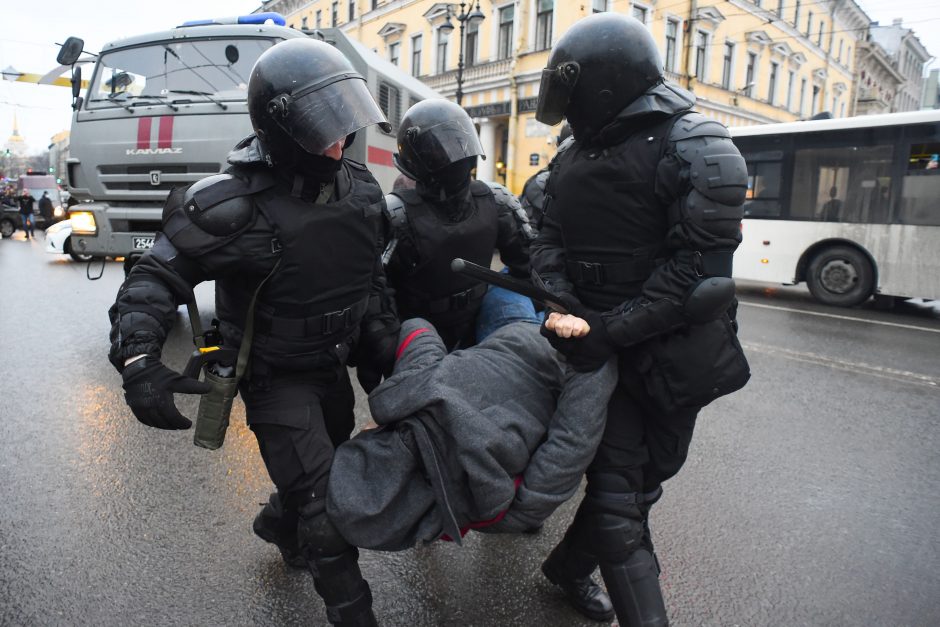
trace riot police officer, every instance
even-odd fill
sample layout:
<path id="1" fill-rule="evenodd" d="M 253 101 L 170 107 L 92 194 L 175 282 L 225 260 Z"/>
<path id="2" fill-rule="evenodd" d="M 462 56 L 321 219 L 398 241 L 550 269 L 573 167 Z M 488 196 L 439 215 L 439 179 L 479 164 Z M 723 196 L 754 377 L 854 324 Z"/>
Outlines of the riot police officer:
<path id="1" fill-rule="evenodd" d="M 380 369 L 391 359 L 399 325 L 381 264 L 383 195 L 367 168 L 342 157 L 342 151 L 360 129 L 372 124 L 389 127 L 361 77 L 343 55 L 325 42 L 295 38 L 275 45 L 260 56 L 248 81 L 248 107 L 255 134 L 239 143 L 229 156 L 229 170 L 170 193 L 165 207 L 162 231 L 153 247 L 131 270 L 110 312 L 112 323 L 110 360 L 122 373 L 127 402 L 140 422 L 161 429 L 188 429 L 191 423 L 174 407 L 173 392 L 203 393 L 205 385 L 171 371 L 160 362 L 161 348 L 179 304 L 193 300 L 193 286 L 205 280 L 216 280 L 216 313 L 224 345 L 238 347 L 248 334 L 250 371 L 239 383 L 248 421 L 277 492 L 255 521 L 255 532 L 278 545 L 287 560 L 308 566 L 333 625 L 374 625 L 370 589 L 359 570 L 357 550 L 342 539 L 326 515 L 324 499 L 334 447 L 347 438 L 354 427 L 353 393 L 346 367 L 351 355 L 359 355 L 359 364 Z M 253 316 L 253 338 L 247 329 L 249 316 Z M 373 363 L 363 364 L 365 354 L 373 356 Z"/>
<path id="2" fill-rule="evenodd" d="M 415 189 L 396 188 L 387 198 L 387 216 L 390 230 L 387 273 L 390 284 L 394 287 L 398 311 L 402 319 L 420 317 L 432 322 L 449 350 L 474 344 L 474 321 L 487 288 L 485 284 L 451 272 L 450 263 L 457 256 L 488 267 L 497 248 L 502 261 L 515 276 L 529 277 L 528 248 L 534 234 L 517 199 L 503 185 L 472 180 L 471 175 L 483 150 L 470 116 L 458 105 L 447 100 L 431 99 L 414 104 L 404 115 L 397 136 L 398 152 L 393 159 L 401 173 L 416 181 Z"/>
<path id="3" fill-rule="evenodd" d="M 520 203 L 527 215 L 531 224 L 535 225 L 536 229 L 541 221 L 543 210 L 545 190 L 549 175 L 550 164 L 531 176 L 525 183 L 519 198 Z M 562 152 L 569 146 L 565 142 L 572 134 L 570 125 L 565 122 L 555 140 L 558 152 Z"/>
<path id="4" fill-rule="evenodd" d="M 725 127 L 692 110 L 693 95 L 664 81 L 662 64 L 653 38 L 640 21 L 605 12 L 580 20 L 558 40 L 543 71 L 536 117 L 545 124 L 556 124 L 566 117 L 576 141 L 554 161 L 547 185 L 544 217 L 532 253 L 533 272 L 558 294 L 575 316 L 549 315 L 542 331 L 575 369 L 589 370 L 617 357 L 621 378 L 609 402 L 605 436 L 587 472 L 587 491 L 565 536 L 543 564 L 543 573 L 563 590 L 578 609 L 595 619 L 611 619 L 615 613 L 622 626 L 668 624 L 648 522 L 650 508 L 662 493 L 661 483 L 675 474 L 685 461 L 698 410 L 717 396 L 741 387 L 750 375 L 735 335 L 731 258 L 741 236 L 739 226 L 746 187 L 746 166 Z M 610 599 L 590 578 L 599 563 Z"/>

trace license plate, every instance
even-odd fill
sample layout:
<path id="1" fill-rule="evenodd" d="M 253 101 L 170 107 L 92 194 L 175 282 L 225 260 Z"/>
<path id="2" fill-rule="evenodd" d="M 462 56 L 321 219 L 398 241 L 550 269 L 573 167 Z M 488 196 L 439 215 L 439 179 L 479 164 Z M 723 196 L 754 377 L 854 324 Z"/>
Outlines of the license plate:
<path id="1" fill-rule="evenodd" d="M 154 237 L 133 237 L 133 248 L 139 250 L 147 250 L 153 248 L 154 242 Z"/>

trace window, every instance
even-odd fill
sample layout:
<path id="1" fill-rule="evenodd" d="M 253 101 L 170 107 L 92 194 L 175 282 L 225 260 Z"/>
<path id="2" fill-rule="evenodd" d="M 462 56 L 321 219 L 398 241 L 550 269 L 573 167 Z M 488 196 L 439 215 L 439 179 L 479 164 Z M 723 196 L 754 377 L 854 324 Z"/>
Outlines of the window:
<path id="1" fill-rule="evenodd" d="M 499 9 L 499 25 L 497 55 L 497 59 L 505 59 L 510 57 L 512 53 L 514 10 L 514 5 L 510 5 Z"/>
<path id="2" fill-rule="evenodd" d="M 391 133 L 396 133 L 401 121 L 401 103 L 400 90 L 396 87 L 384 82 L 380 82 L 378 104 L 392 127 Z"/>
<path id="3" fill-rule="evenodd" d="M 375 10 L 378 6 L 379 2 L 379 0 L 371 0 L 371 10 Z"/>
<path id="4" fill-rule="evenodd" d="M 442 29 L 437 29 L 437 44 L 436 67 L 436 73 L 443 73 L 447 71 L 447 59 L 449 39 L 450 33 Z"/>
<path id="5" fill-rule="evenodd" d="M 795 9 L 793 21 L 793 26 L 798 26 L 800 16 L 801 4 L 801 0 L 795 0 Z"/>
<path id="6" fill-rule="evenodd" d="M 594 13 L 605 12 L 609 10 L 609 0 L 592 0 L 592 12 Z"/>
<path id="7" fill-rule="evenodd" d="M 335 27 L 338 23 L 338 9 L 339 1 L 333 1 L 331 7 L 331 26 Z"/>
<path id="8" fill-rule="evenodd" d="M 753 88 L 754 84 L 757 59 L 757 54 L 749 51 L 745 79 L 744 92 L 746 96 L 751 97 L 753 93 Z"/>
<path id="9" fill-rule="evenodd" d="M 786 100 L 786 109 L 792 111 L 792 101 L 793 93 L 795 82 L 795 73 L 792 69 L 788 73 L 788 82 Z"/>
<path id="10" fill-rule="evenodd" d="M 695 76 L 699 81 L 704 81 L 705 77 L 707 48 L 708 44 L 708 33 L 701 31 L 697 31 L 696 36 L 695 61 Z"/>
<path id="11" fill-rule="evenodd" d="M 647 22 L 648 9 L 647 8 L 634 5 L 633 8 L 633 17 L 645 25 Z"/>
<path id="12" fill-rule="evenodd" d="M 801 116 L 805 116 L 805 101 L 806 93 L 807 81 L 804 77 L 801 81 L 801 86 L 799 100 L 799 113 Z"/>
<path id="13" fill-rule="evenodd" d="M 825 23 L 822 21 L 820 21 L 817 39 L 817 45 L 821 48 L 823 44 L 823 39 Z"/>
<path id="14" fill-rule="evenodd" d="M 721 87 L 727 90 L 732 90 L 732 65 L 734 50 L 734 44 L 730 42 L 726 42 L 724 48 L 722 75 L 722 80 Z"/>
<path id="15" fill-rule="evenodd" d="M 841 62 L 843 51 L 844 44 L 844 40 L 840 39 L 839 42 L 837 61 Z"/>
<path id="16" fill-rule="evenodd" d="M 670 18 L 666 23 L 665 70 L 676 72 L 677 39 L 679 30 L 679 22 Z"/>
<path id="17" fill-rule="evenodd" d="M 768 91 L 768 101 L 771 105 L 775 103 L 777 77 L 778 77 L 779 64 L 775 62 L 771 62 L 771 70 L 769 78 Z"/>
<path id="18" fill-rule="evenodd" d="M 322 11 L 317 9 L 316 14 L 315 20 L 316 28 L 318 29 L 322 28 Z"/>
<path id="19" fill-rule="evenodd" d="M 846 134 L 844 140 L 834 137 L 823 147 L 798 149 L 795 153 L 790 213 L 792 218 L 826 222 L 853 222 L 888 223 L 890 219 L 891 173 L 894 147 L 890 144 L 875 145 L 869 133 L 853 131 L 852 136 Z"/>
<path id="20" fill-rule="evenodd" d="M 542 50 L 547 49 L 551 46 L 552 36 L 552 30 L 553 10 L 554 0 L 537 0 L 536 31 L 535 50 Z"/>
<path id="21" fill-rule="evenodd" d="M 852 63 L 852 48 L 848 46 L 846 53 L 846 58 L 844 64 L 847 68 L 851 69 Z M 923 71 L 921 70 L 918 75 Z"/>
<path id="22" fill-rule="evenodd" d="M 745 217 L 777 217 L 781 215 L 781 179 L 784 151 L 779 149 L 781 141 L 778 137 L 746 139 L 742 142 L 736 141 L 747 163 L 747 189 L 743 209 Z"/>
<path id="23" fill-rule="evenodd" d="M 816 85 L 813 85 L 812 90 L 812 95 L 810 111 L 811 115 L 815 115 L 817 111 L 817 100 L 820 94 L 820 87 Z"/>
<path id="24" fill-rule="evenodd" d="M 908 165 L 902 182 L 901 199 L 898 221 L 903 224 L 928 225 L 940 226 L 940 213 L 936 209 L 936 200 L 940 195 L 940 147 L 940 143 L 932 142 L 911 145 L 908 151 Z"/>
<path id="25" fill-rule="evenodd" d="M 783 16 L 783 12 L 784 6 L 786 0 L 778 0 L 776 11 L 776 14 L 781 17 Z"/>
<path id="26" fill-rule="evenodd" d="M 400 51 L 401 46 L 400 42 L 394 42 L 388 45 L 389 60 L 392 64 L 397 66 L 399 65 Z"/>
<path id="27" fill-rule="evenodd" d="M 422 35 L 417 35 L 412 38 L 411 70 L 412 76 L 421 76 L 422 52 Z"/>
<path id="28" fill-rule="evenodd" d="M 349 0 L 348 9 L 348 21 L 352 22 L 355 18 L 355 0 Z"/>
<path id="29" fill-rule="evenodd" d="M 808 14 L 807 24 L 806 31 L 806 36 L 808 37 L 811 35 L 812 31 L 813 11 L 809 11 Z"/>
<path id="30" fill-rule="evenodd" d="M 301 28 L 305 30 L 308 28 L 308 18 L 307 16 L 303 16 L 301 22 Z"/>
<path id="31" fill-rule="evenodd" d="M 465 65 L 469 67 L 476 64 L 478 59 L 479 22 L 471 21 L 467 23 L 467 30 L 465 44 Z"/>

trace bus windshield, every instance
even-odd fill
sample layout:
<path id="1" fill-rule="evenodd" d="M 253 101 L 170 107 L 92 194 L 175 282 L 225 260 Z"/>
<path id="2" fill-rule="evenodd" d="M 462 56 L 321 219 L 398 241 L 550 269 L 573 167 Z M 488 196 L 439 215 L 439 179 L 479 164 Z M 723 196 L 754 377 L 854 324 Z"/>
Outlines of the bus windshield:
<path id="1" fill-rule="evenodd" d="M 149 104 L 212 101 L 242 101 L 246 98 L 248 78 L 256 59 L 276 41 L 266 38 L 233 38 L 226 39 L 166 41 L 104 53 L 100 57 L 92 84 L 88 92 L 87 108 L 92 109 L 135 106 Z"/>

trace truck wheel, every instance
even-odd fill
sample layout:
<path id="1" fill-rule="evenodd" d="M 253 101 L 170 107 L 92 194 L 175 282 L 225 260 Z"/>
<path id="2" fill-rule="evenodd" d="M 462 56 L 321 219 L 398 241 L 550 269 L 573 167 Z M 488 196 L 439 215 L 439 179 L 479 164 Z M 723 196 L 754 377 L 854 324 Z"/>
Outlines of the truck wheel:
<path id="1" fill-rule="evenodd" d="M 833 246 L 823 250 L 814 257 L 809 266 L 806 279 L 811 294 L 820 302 L 829 305 L 848 307 L 859 305 L 871 297 L 874 290 L 874 269 L 866 256 L 857 249 L 845 246 Z"/>
<path id="2" fill-rule="evenodd" d="M 0 234 L 3 238 L 7 238 L 11 237 L 14 232 L 16 227 L 12 221 L 8 218 L 0 219 Z"/>
<path id="3" fill-rule="evenodd" d="M 71 236 L 65 240 L 63 247 L 64 251 L 70 255 L 74 261 L 85 262 L 89 261 L 93 259 L 93 255 L 83 253 L 79 253 L 73 250 L 71 243 Z"/>

